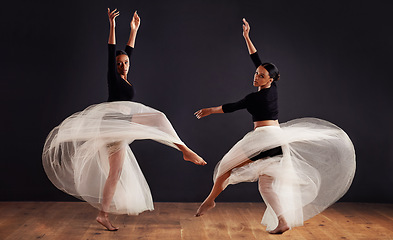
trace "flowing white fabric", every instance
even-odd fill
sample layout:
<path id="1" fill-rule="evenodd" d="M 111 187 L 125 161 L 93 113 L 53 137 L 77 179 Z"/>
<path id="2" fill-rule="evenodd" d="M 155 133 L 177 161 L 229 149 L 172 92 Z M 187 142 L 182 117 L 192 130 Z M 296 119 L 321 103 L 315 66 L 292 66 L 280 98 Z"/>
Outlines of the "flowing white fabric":
<path id="1" fill-rule="evenodd" d="M 126 148 L 124 163 L 120 178 L 109 211 L 110 213 L 136 215 L 144 211 L 154 209 L 152 198 L 149 187 L 128 144 L 135 140 L 148 139 L 157 141 L 177 149 L 176 144 L 185 145 L 178 136 L 166 116 L 161 112 L 138 103 L 125 101 L 123 102 L 110 102 L 93 105 L 80 112 L 73 114 L 52 130 L 48 136 L 44 146 L 42 158 L 45 171 L 48 177 L 57 188 L 69 194 L 86 201 L 96 208 L 101 209 L 103 188 L 109 172 L 108 156 L 121 148 Z"/>
<path id="2" fill-rule="evenodd" d="M 225 185 L 256 181 L 263 175 L 273 176 L 272 190 L 277 194 L 281 208 L 277 214 L 261 191 L 261 195 L 267 206 L 261 223 L 267 226 L 268 231 L 275 229 L 278 224 L 278 216 L 284 216 L 290 227 L 300 226 L 306 220 L 321 212 L 339 199 L 346 193 L 352 182 L 356 168 L 354 147 L 346 133 L 338 127 L 326 121 L 314 118 L 301 118 L 284 123 L 279 126 L 272 126 L 260 127 L 249 133 L 232 148 L 217 165 L 215 170 L 214 179 L 233 169 Z M 265 158 L 238 168 L 235 167 L 262 152 L 279 146 L 282 146 L 283 154 L 279 156 Z"/>

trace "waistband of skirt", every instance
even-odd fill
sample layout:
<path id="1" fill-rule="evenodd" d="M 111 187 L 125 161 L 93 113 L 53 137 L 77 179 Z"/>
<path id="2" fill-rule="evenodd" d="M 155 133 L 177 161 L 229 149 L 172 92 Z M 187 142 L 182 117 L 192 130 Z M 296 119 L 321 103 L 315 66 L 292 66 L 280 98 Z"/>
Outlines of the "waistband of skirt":
<path id="1" fill-rule="evenodd" d="M 261 126 L 256 128 L 255 127 L 254 131 L 259 131 L 269 129 L 281 129 L 280 126 Z"/>

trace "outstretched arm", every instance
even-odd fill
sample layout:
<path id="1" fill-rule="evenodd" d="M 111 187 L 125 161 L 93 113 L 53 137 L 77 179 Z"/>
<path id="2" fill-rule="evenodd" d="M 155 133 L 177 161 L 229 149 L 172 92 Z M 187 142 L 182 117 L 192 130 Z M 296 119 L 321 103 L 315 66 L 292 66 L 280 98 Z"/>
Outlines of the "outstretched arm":
<path id="1" fill-rule="evenodd" d="M 135 44 L 136 37 L 138 29 L 139 29 L 140 23 L 140 18 L 136 11 L 135 11 L 132 19 L 130 23 L 130 27 L 131 27 L 129 39 L 127 43 L 127 45 L 133 48 L 134 48 Z"/>
<path id="2" fill-rule="evenodd" d="M 120 15 L 119 11 L 116 10 L 118 9 L 114 9 L 112 12 L 108 7 L 108 16 L 110 24 L 110 28 L 108 44 L 116 44 L 115 31 L 115 18 Z"/>
<path id="3" fill-rule="evenodd" d="M 194 113 L 194 114 L 198 119 L 202 118 L 211 114 L 222 113 L 224 113 L 222 109 L 222 106 L 217 106 L 219 107 L 213 107 L 201 109 Z"/>
<path id="4" fill-rule="evenodd" d="M 259 57 L 257 50 L 253 44 L 249 36 L 250 29 L 250 25 L 249 24 L 246 20 L 247 19 L 243 18 L 243 35 L 245 39 L 250 56 L 256 68 L 258 68 L 262 63 Z"/>
<path id="5" fill-rule="evenodd" d="M 250 25 L 249 24 L 246 20 L 247 19 L 243 18 L 243 36 L 246 42 L 248 50 L 250 55 L 256 52 L 257 52 L 257 50 L 253 44 L 249 36 L 250 29 Z"/>

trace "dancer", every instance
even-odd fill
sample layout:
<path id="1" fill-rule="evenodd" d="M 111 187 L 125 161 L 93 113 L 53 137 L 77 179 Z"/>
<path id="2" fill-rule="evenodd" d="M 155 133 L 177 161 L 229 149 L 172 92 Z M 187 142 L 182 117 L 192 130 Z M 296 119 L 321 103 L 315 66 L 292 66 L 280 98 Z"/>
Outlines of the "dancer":
<path id="1" fill-rule="evenodd" d="M 253 86 L 257 87 L 258 91 L 250 94 L 240 101 L 216 107 L 205 108 L 194 113 L 198 119 L 205 117 L 211 114 L 228 113 L 245 108 L 251 113 L 254 124 L 254 130 L 241 139 L 223 158 L 217 165 L 214 174 L 214 184 L 210 193 L 198 209 L 196 215 L 198 217 L 204 214 L 210 209 L 215 207 L 215 198 L 230 184 L 251 181 L 259 181 L 259 190 L 262 197 L 267 206 L 262 222 L 271 234 L 281 234 L 293 227 L 303 225 L 303 222 L 322 211 L 339 199 L 348 189 L 354 176 L 355 168 L 355 152 L 351 141 L 344 131 L 329 122 L 313 118 L 296 119 L 280 125 L 278 119 L 278 106 L 277 83 L 280 77 L 277 67 L 270 63 L 262 63 L 249 35 L 250 27 L 249 23 L 243 18 L 243 35 L 251 58 L 256 68 L 253 82 Z"/>
<path id="2" fill-rule="evenodd" d="M 108 102 L 90 106 L 83 111 L 72 115 L 51 131 L 46 140 L 43 152 L 43 166 L 49 178 L 55 186 L 69 194 L 86 201 L 100 210 L 95 220 L 110 231 L 119 230 L 109 220 L 108 213 L 135 215 L 147 210 L 154 210 L 150 190 L 134 156 L 128 145 L 135 140 L 142 139 L 152 139 L 182 151 L 184 160 L 193 162 L 198 165 L 206 165 L 205 161 L 185 145 L 177 135 L 171 124 L 163 113 L 139 103 L 131 102 L 134 96 L 134 88 L 131 81 L 127 77 L 130 65 L 130 60 L 140 22 L 140 18 L 135 10 L 130 24 L 131 30 L 125 51 L 116 51 L 115 26 L 115 19 L 120 15 L 117 9 L 111 11 L 108 7 L 108 16 L 110 24 L 108 47 L 108 81 L 109 95 Z"/>

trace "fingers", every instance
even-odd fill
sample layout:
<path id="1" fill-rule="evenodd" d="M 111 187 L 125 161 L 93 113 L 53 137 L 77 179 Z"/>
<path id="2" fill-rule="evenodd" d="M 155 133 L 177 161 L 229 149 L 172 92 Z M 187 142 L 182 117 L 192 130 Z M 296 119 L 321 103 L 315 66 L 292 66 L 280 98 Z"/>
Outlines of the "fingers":
<path id="1" fill-rule="evenodd" d="M 132 30 L 138 30 L 139 28 L 140 23 L 140 19 L 138 14 L 137 11 L 135 11 L 132 17 L 130 24 Z"/>
<path id="2" fill-rule="evenodd" d="M 247 22 L 245 18 L 243 18 L 243 22 L 246 27 L 249 27 L 249 23 Z"/>
<path id="3" fill-rule="evenodd" d="M 108 17 L 111 19 L 113 19 L 120 15 L 120 13 L 121 12 L 117 11 L 117 8 L 112 11 L 111 12 L 109 7 L 108 9 Z"/>
<path id="4" fill-rule="evenodd" d="M 202 111 L 203 113 L 202 109 L 200 110 L 199 110 L 193 114 L 196 116 L 199 120 L 202 116 Z"/>
<path id="5" fill-rule="evenodd" d="M 249 31 L 250 29 L 249 23 L 247 22 L 245 18 L 242 19 L 244 24 L 243 25 L 243 30 L 245 31 Z"/>
<path id="6" fill-rule="evenodd" d="M 133 17 L 133 21 L 139 22 L 140 20 L 140 18 L 137 12 L 138 11 L 135 11 Z"/>
<path id="7" fill-rule="evenodd" d="M 112 16 L 114 16 L 114 18 L 120 15 L 120 12 L 116 10 L 118 9 L 114 9 L 111 13 Z"/>
<path id="8" fill-rule="evenodd" d="M 193 114 L 199 119 L 200 119 L 208 115 L 205 109 L 200 109 L 202 110 L 199 110 Z"/>

